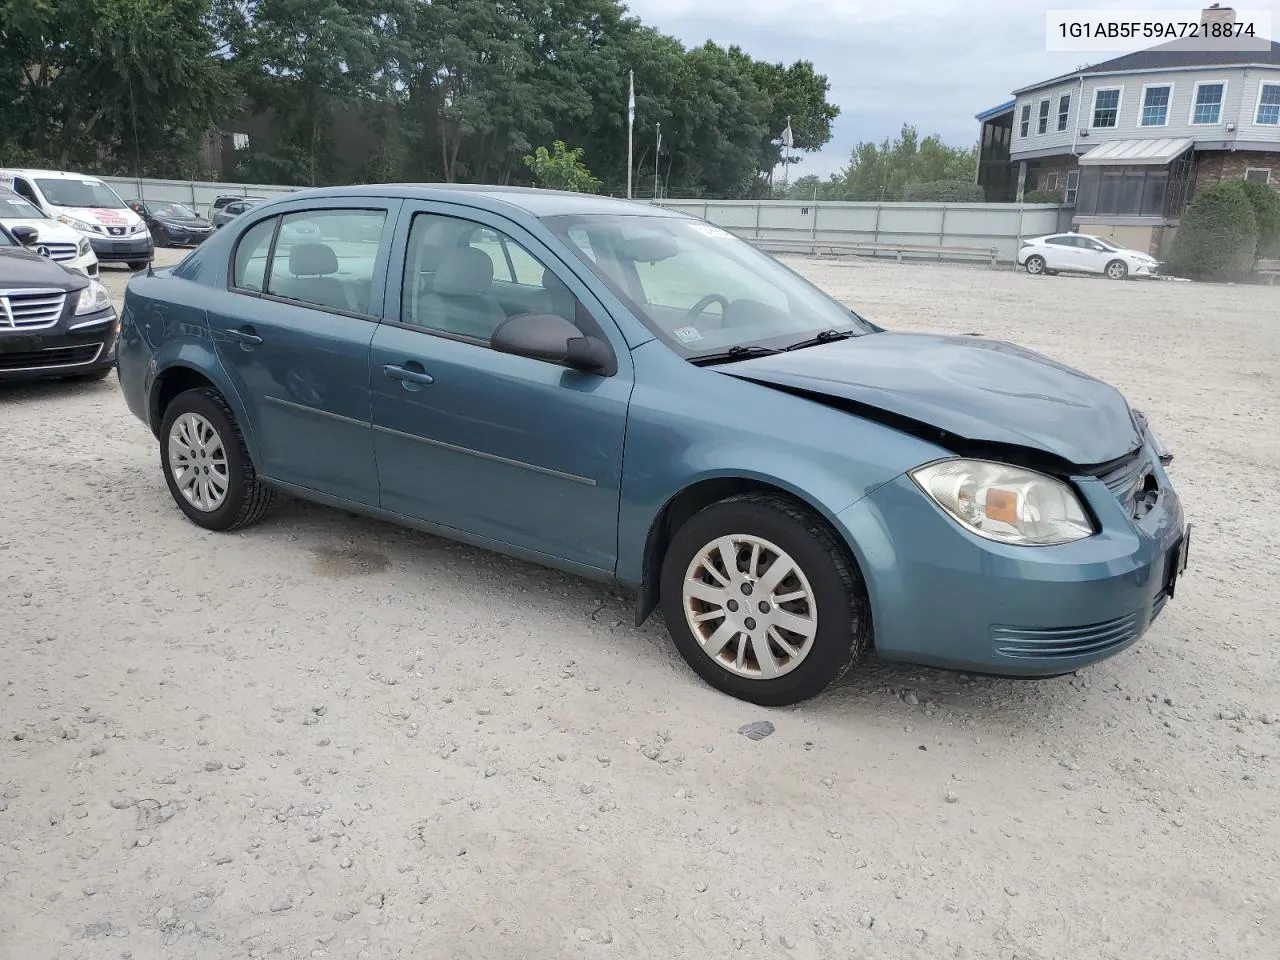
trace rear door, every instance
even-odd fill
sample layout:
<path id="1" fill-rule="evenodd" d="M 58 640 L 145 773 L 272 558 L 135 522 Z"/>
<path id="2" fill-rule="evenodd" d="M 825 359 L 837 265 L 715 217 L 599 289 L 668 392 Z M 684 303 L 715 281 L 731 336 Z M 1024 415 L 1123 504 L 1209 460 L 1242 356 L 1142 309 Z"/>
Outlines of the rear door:
<path id="1" fill-rule="evenodd" d="M 259 469 L 268 477 L 361 504 L 376 505 L 378 490 L 370 421 L 369 348 L 381 314 L 390 242 L 400 201 L 363 198 L 345 201 L 323 201 L 245 223 L 234 250 L 227 291 L 216 294 L 207 311 L 219 357 L 248 412 L 259 453 Z M 288 225 L 304 220 L 320 227 L 318 237 L 295 241 Z"/>
<path id="2" fill-rule="evenodd" d="M 1077 253 L 1071 238 L 1063 236 L 1052 236 L 1045 239 L 1043 250 L 1047 268 L 1051 270 L 1074 270 L 1079 269 Z"/>

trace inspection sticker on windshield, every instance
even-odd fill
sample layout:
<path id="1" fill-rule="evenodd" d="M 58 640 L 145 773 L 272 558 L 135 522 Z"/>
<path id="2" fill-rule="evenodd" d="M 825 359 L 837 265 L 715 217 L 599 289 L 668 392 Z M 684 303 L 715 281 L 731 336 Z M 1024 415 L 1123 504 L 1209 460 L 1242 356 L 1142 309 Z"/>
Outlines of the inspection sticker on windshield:
<path id="1" fill-rule="evenodd" d="M 712 225 L 703 223 L 694 223 L 689 225 L 691 229 L 706 236 L 718 239 L 733 239 L 733 234 Z"/>
<path id="2" fill-rule="evenodd" d="M 690 326 L 686 326 L 674 329 L 673 333 L 682 343 L 689 344 L 700 342 L 704 337 L 697 328 Z"/>

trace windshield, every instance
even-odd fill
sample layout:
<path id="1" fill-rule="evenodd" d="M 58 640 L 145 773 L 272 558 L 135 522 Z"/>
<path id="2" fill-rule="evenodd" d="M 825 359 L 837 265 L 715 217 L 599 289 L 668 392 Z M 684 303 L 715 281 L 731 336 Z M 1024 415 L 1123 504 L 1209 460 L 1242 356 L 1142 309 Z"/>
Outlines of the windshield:
<path id="1" fill-rule="evenodd" d="M 736 347 L 781 348 L 807 340 L 828 329 L 861 335 L 877 330 L 784 265 L 729 233 L 704 222 L 683 217 L 625 216 L 552 217 L 544 221 L 614 293 L 630 306 L 655 334 L 685 358 L 722 353 Z"/>
<path id="2" fill-rule="evenodd" d="M 152 216 L 185 219 L 197 218 L 197 214 L 191 208 L 179 203 L 166 203 L 148 203 L 147 208 Z"/>
<path id="3" fill-rule="evenodd" d="M 67 179 L 36 179 L 36 184 L 50 205 L 62 207 L 85 208 L 121 209 L 127 207 L 122 200 L 105 184 L 100 181 Z"/>
<path id="4" fill-rule="evenodd" d="M 46 219 L 44 214 L 32 204 L 15 194 L 0 194 L 0 219 Z"/>

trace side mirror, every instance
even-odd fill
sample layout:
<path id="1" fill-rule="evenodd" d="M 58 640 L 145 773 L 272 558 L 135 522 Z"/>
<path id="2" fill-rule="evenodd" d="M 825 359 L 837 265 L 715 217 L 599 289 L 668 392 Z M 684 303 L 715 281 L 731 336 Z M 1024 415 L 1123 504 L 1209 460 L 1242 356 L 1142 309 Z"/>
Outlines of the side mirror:
<path id="1" fill-rule="evenodd" d="M 595 337 L 584 335 L 577 326 L 560 316 L 551 314 L 522 314 L 508 319 L 496 329 L 491 338 L 491 347 L 497 351 L 569 366 L 582 371 L 598 372 L 606 369 L 612 364 L 612 354 L 607 344 Z"/>
<path id="2" fill-rule="evenodd" d="M 38 239 L 38 231 L 30 226 L 16 225 L 9 230 L 14 237 L 22 246 L 30 246 L 36 243 Z"/>

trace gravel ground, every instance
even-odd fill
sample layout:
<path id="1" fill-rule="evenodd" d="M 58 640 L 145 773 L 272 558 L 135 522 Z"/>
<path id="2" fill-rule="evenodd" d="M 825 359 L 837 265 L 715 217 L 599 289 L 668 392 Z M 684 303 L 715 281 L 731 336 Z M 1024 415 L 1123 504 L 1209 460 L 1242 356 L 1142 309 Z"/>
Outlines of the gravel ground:
<path id="1" fill-rule="evenodd" d="M 1280 520 L 1280 289 L 1031 277 L 1006 269 L 805 261 L 802 271 L 885 326 L 981 333 L 1021 342 L 1118 384 L 1178 454 L 1172 471 L 1197 530 L 1189 574 L 1151 632 L 1132 650 L 1071 678 L 1023 683 L 866 662 L 844 686 L 796 709 L 767 711 L 712 693 L 680 662 L 657 619 L 633 631 L 630 598 L 600 586 L 329 509 L 288 502 L 263 524 L 237 535 L 208 535 L 186 521 L 167 496 L 154 439 L 127 412 L 116 383 L 0 387 L 5 426 L 0 448 L 0 958 L 450 957 L 1155 958 L 1273 958 L 1280 947 L 1280 646 L 1277 633 Z M 757 742 L 736 731 L 762 719 L 777 729 Z M 105 272 L 118 296 L 127 275 Z"/>

